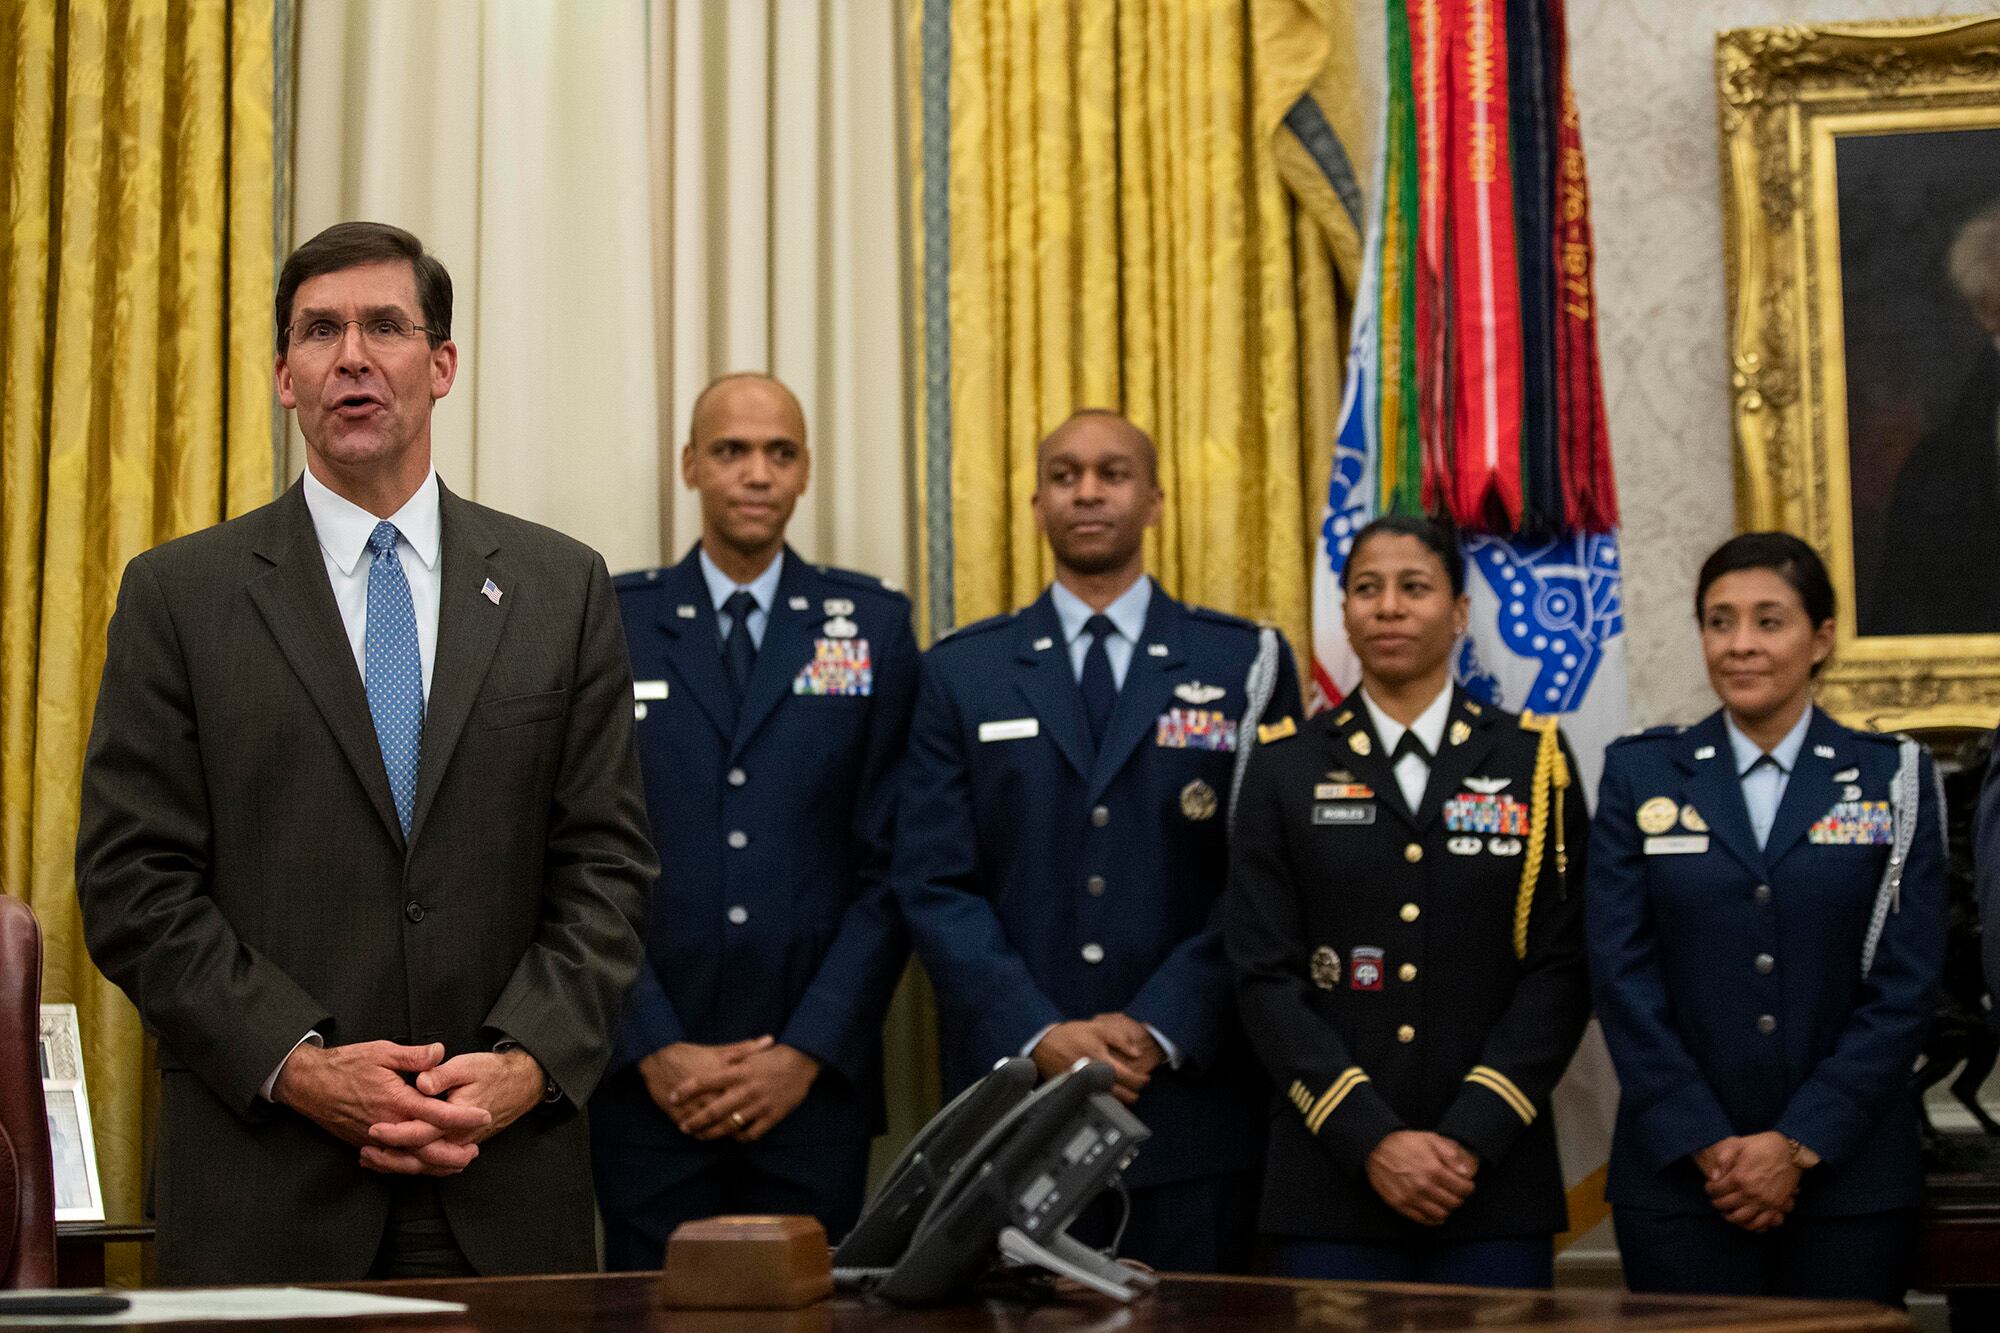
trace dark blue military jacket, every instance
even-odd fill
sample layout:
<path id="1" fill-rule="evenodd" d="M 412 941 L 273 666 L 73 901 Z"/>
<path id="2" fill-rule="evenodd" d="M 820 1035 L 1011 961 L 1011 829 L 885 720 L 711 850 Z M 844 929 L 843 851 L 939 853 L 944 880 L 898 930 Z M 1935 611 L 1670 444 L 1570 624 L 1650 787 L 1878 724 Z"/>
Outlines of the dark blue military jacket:
<path id="1" fill-rule="evenodd" d="M 1607 1193 L 1614 1204 L 1699 1213 L 1711 1207 L 1690 1154 L 1724 1137 L 1776 1130 L 1819 1152 L 1824 1162 L 1805 1174 L 1797 1210 L 1805 1215 L 1848 1215 L 1914 1206 L 1922 1199 L 1919 1116 L 1909 1074 L 1932 1015 L 1942 964 L 1946 901 L 1937 792 L 1928 753 L 1922 759 L 1917 826 L 1901 886 L 1900 909 L 1889 915 L 1868 975 L 1860 972 L 1864 941 L 1889 853 L 1884 812 L 1898 764 L 1896 738 L 1852 732 L 1816 709 L 1763 850 L 1757 848 L 1721 712 L 1686 730 L 1658 729 L 1609 748 L 1592 835 L 1586 915 L 1595 1005 L 1622 1087 Z"/>
<path id="2" fill-rule="evenodd" d="M 1226 832 L 1236 736 L 1260 636 L 1251 622 L 1182 604 L 1156 587 L 1100 752 L 1094 754 L 1081 696 L 1049 594 L 1022 611 L 965 627 L 926 653 L 898 826 L 895 885 L 939 1001 L 946 1094 L 961 1088 L 1052 1024 L 1118 1010 L 1166 1035 L 1183 1058 L 1180 1069 L 1159 1068 L 1134 1109 L 1154 1134 L 1127 1176 L 1136 1187 L 1256 1167 L 1267 1088 L 1237 1025 L 1217 910 L 1226 875 Z M 1290 653 L 1280 644 L 1276 686 L 1264 719 L 1297 718 L 1300 692 Z"/>
<path id="3" fill-rule="evenodd" d="M 595 1137 L 648 1144 L 683 1140 L 630 1066 L 646 1055 L 677 1040 L 722 1044 L 767 1033 L 821 1061 L 823 1070 L 804 1102 L 762 1140 L 774 1146 L 866 1138 L 883 1127 L 880 1027 L 908 947 L 887 881 L 898 764 L 915 692 L 917 659 L 908 599 L 871 577 L 808 564 L 788 549 L 740 717 L 734 708 L 719 645 L 717 617 L 694 550 L 673 568 L 627 574 L 615 579 L 634 670 L 638 740 L 652 831 L 663 869 L 647 920 L 647 954 L 616 1035 L 611 1073 L 592 1104 Z"/>

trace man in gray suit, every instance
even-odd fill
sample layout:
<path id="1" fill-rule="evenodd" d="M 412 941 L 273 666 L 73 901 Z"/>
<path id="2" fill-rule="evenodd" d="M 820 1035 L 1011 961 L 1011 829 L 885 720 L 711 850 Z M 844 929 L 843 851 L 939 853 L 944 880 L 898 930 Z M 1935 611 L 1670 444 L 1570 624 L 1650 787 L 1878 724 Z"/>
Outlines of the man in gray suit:
<path id="1" fill-rule="evenodd" d="M 272 505 L 137 556 L 123 576 L 83 778 L 76 876 L 89 951 L 159 1038 L 161 1117 L 154 1173 L 160 1278 L 167 1283 L 318 1280 L 583 1269 L 595 1266 L 585 1102 L 601 1073 L 620 1000 L 639 963 L 644 899 L 656 871 L 633 743 L 632 684 L 615 598 L 602 559 L 576 541 L 451 495 L 431 469 L 430 418 L 455 377 L 450 278 L 413 235 L 378 224 L 339 224 L 302 245 L 285 263 L 277 289 L 277 389 L 308 442 L 307 474 Z"/>

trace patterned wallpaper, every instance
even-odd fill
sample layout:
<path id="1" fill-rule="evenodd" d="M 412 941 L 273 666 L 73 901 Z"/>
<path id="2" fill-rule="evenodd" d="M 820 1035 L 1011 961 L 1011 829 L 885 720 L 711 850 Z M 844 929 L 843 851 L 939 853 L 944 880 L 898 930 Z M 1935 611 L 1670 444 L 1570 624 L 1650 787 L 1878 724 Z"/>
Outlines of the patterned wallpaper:
<path id="1" fill-rule="evenodd" d="M 1615 462 L 1621 497 L 1633 723 L 1693 721 L 1713 708 L 1692 625 L 1691 592 L 1700 560 L 1734 530 L 1718 137 L 1712 43 L 1717 31 L 1749 26 L 1964 13 L 1993 6 L 1921 3 L 1916 0 L 1569 0 L 1569 24 L 1596 226 L 1603 357 Z"/>

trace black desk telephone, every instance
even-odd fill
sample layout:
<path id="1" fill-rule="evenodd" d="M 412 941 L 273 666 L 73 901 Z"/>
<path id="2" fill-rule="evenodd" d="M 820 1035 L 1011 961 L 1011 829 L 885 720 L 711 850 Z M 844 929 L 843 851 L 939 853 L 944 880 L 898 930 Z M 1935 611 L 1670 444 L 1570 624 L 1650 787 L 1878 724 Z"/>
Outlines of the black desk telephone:
<path id="1" fill-rule="evenodd" d="M 910 1304 L 934 1303 L 962 1294 L 1000 1260 L 1040 1267 L 1124 1302 L 1154 1286 L 1151 1275 L 1119 1264 L 1066 1235 L 1066 1228 L 1130 1161 L 1150 1131 L 1110 1094 L 1114 1076 L 1108 1064 L 1083 1061 L 1037 1089 L 1032 1060 L 1006 1059 L 934 1116 L 891 1168 L 854 1230 L 833 1256 L 835 1284 Z"/>

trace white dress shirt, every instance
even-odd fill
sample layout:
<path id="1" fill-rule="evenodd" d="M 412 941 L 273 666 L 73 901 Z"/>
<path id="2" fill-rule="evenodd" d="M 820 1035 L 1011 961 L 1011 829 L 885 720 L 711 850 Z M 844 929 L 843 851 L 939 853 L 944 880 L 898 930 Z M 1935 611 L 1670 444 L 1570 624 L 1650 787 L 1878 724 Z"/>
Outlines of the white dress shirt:
<path id="1" fill-rule="evenodd" d="M 1362 691 L 1361 697 L 1386 756 L 1392 756 L 1406 731 L 1413 732 L 1434 760 L 1443 742 L 1453 690 L 1452 684 L 1448 683 L 1408 728 L 1391 718 Z M 1430 764 L 1413 753 L 1406 753 L 1394 763 L 1393 771 L 1408 810 L 1415 813 L 1421 805 L 1427 785 Z"/>
<path id="2" fill-rule="evenodd" d="M 334 597 L 358 667 L 365 682 L 366 666 L 365 641 L 368 579 L 373 562 L 368 542 L 380 518 L 327 488 L 309 469 L 304 474 L 304 496 L 315 529 Z M 409 500 L 389 519 L 400 531 L 396 549 L 410 589 L 419 643 L 423 690 L 427 703 L 432 685 L 439 625 L 441 528 L 438 482 L 433 469 Z"/>
<path id="3" fill-rule="evenodd" d="M 1144 631 L 1153 585 L 1150 576 L 1143 575 L 1103 611 L 1115 630 L 1105 637 L 1105 648 L 1116 687 L 1122 689 L 1132 656 Z M 1060 583 L 1051 584 L 1051 599 L 1059 621 L 1074 677 L 1080 682 L 1084 663 L 1091 641 L 1084 629 L 1096 610 Z"/>
<path id="4" fill-rule="evenodd" d="M 373 561 L 368 542 L 380 518 L 324 486 L 308 467 L 303 476 L 303 490 L 339 613 L 364 683 L 366 674 L 367 585 Z M 390 519 L 400 532 L 396 549 L 410 589 L 419 642 L 423 691 L 427 703 L 431 691 L 438 635 L 440 589 L 441 522 L 437 476 L 432 469 L 410 499 Z M 260 1097 L 270 1100 L 290 1051 L 260 1087 Z M 292 1049 L 304 1044 L 323 1045 L 323 1037 L 317 1030 L 306 1033 Z"/>
<path id="5" fill-rule="evenodd" d="M 1785 737 L 1768 754 L 1741 731 L 1725 710 L 1725 725 L 1747 812 L 1760 850 L 1765 847 L 1775 816 L 1809 728 L 1813 708 L 1808 706 Z"/>
<path id="6" fill-rule="evenodd" d="M 698 549 L 698 560 L 717 615 L 718 644 L 725 642 L 733 626 L 733 618 L 723 611 L 724 602 L 738 590 L 749 592 L 756 604 L 747 617 L 749 633 L 754 646 L 760 648 L 780 579 L 784 556 L 782 549 L 750 584 L 738 585 L 712 561 L 706 550 Z"/>

